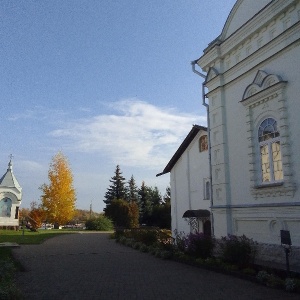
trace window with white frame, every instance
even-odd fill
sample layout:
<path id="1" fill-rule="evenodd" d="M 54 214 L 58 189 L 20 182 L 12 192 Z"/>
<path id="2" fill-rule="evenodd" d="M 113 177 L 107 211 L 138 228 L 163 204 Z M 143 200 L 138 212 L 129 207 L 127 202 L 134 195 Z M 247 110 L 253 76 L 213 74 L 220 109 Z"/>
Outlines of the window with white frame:
<path id="1" fill-rule="evenodd" d="M 203 192 L 204 200 L 210 200 L 210 182 L 209 178 L 205 178 L 203 182 Z"/>
<path id="2" fill-rule="evenodd" d="M 258 130 L 258 134 L 260 153 L 261 176 L 261 180 L 263 184 L 274 183 L 278 182 L 283 181 L 282 159 L 281 157 L 280 134 L 277 127 L 277 123 L 275 119 L 271 118 L 267 118 L 261 122 Z"/>
<path id="3" fill-rule="evenodd" d="M 277 197 L 281 195 L 285 197 L 294 197 L 296 186 L 293 175 L 292 168 L 292 164 L 291 142 L 289 136 L 289 116 L 287 108 L 287 102 L 286 93 L 288 82 L 282 79 L 279 75 L 273 74 L 269 74 L 262 70 L 258 70 L 256 75 L 252 83 L 248 85 L 244 92 L 241 102 L 246 109 L 246 136 L 248 143 L 249 171 L 250 177 L 250 190 L 255 199 L 270 198 Z"/>
<path id="4" fill-rule="evenodd" d="M 202 152 L 207 151 L 208 149 L 208 139 L 207 135 L 204 135 L 200 137 L 199 142 L 199 151 Z"/>

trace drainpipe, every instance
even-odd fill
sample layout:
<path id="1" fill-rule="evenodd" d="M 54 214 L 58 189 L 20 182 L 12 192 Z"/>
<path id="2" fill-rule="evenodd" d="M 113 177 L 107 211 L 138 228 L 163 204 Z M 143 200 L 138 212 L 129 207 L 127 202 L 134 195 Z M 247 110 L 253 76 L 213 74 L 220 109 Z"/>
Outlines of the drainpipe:
<path id="1" fill-rule="evenodd" d="M 212 179 L 212 170 L 211 157 L 211 153 L 210 124 L 209 109 L 209 105 L 206 101 L 205 86 L 206 81 L 205 80 L 202 84 L 202 105 L 206 107 L 207 115 L 207 127 L 208 139 L 209 159 L 209 172 L 210 188 L 210 192 L 211 212 L 211 222 L 212 234 L 214 237 L 214 217 L 212 212 L 213 202 L 213 198 Z M 199 76 L 205 79 L 207 79 L 205 75 L 196 70 L 195 66 L 197 62 L 198 61 L 192 61 L 191 63 L 192 67 L 192 71 Z"/>

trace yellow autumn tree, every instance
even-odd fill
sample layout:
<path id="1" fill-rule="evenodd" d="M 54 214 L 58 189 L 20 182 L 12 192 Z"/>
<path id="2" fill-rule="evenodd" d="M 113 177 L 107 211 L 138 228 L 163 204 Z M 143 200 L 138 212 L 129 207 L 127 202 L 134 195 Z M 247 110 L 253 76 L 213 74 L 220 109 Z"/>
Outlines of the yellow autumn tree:
<path id="1" fill-rule="evenodd" d="M 43 184 L 40 188 L 43 193 L 41 197 L 42 207 L 47 217 L 47 221 L 61 225 L 65 224 L 72 219 L 75 213 L 76 194 L 73 185 L 73 176 L 67 159 L 62 152 L 58 152 L 52 159 L 48 173 L 49 184 Z"/>
<path id="2" fill-rule="evenodd" d="M 27 218 L 29 222 L 31 225 L 31 229 L 35 231 L 42 226 L 42 222 L 43 223 L 45 219 L 45 215 L 44 210 L 40 207 L 42 206 L 38 205 L 36 201 L 32 201 L 30 204 L 30 210 L 27 216 Z"/>

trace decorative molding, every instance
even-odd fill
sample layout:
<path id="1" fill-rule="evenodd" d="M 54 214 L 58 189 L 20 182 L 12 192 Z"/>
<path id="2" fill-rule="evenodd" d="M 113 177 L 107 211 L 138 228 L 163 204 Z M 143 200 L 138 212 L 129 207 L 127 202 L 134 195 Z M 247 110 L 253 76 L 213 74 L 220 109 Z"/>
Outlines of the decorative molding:
<path id="1" fill-rule="evenodd" d="M 268 208 L 287 207 L 298 207 L 300 206 L 300 202 L 289 202 L 285 203 L 282 202 L 278 203 L 267 203 L 249 204 L 230 205 L 214 205 L 210 208 L 213 209 L 226 209 L 245 208 L 264 208 L 262 207 Z"/>
<path id="2" fill-rule="evenodd" d="M 297 9 L 291 9 L 291 7 L 295 7 L 299 8 L 299 2 L 294 0 L 281 0 L 279 1 L 275 1 L 259 14 L 246 23 L 236 32 L 223 41 L 219 40 L 218 44 L 211 43 L 209 47 L 205 51 L 203 56 L 198 59 L 198 64 L 206 71 L 215 64 L 216 60 L 220 59 L 224 60 L 225 57 L 230 58 L 234 65 L 240 63 L 234 59 L 237 49 L 241 50 L 241 60 L 242 60 L 255 51 L 262 47 L 273 39 L 287 30 L 300 20 L 297 16 Z M 284 20 L 288 19 L 291 21 L 285 26 L 281 23 L 283 22 L 282 15 L 286 16 Z M 225 67 L 222 72 L 223 72 L 229 69 Z M 251 46 L 251 51 L 249 51 L 249 46 Z M 232 64 L 229 68 L 233 68 Z M 275 26 L 277 30 L 274 31 Z"/>
<path id="3" fill-rule="evenodd" d="M 292 164 L 292 160 L 290 151 L 289 132 L 289 128 L 286 104 L 286 100 L 284 96 L 284 91 L 288 83 L 277 75 L 269 74 L 262 70 L 259 70 L 256 75 L 253 81 L 245 90 L 241 102 L 247 109 L 246 117 L 248 148 L 248 155 L 250 168 L 251 192 L 255 199 L 273 197 L 293 197 L 296 189 L 293 179 Z M 257 137 L 257 127 L 261 117 L 270 115 L 271 114 L 277 115 L 278 127 L 282 141 L 281 144 L 281 150 L 284 178 L 283 182 L 276 184 L 261 184 L 260 177 L 260 170 L 259 155 Z"/>
<path id="4" fill-rule="evenodd" d="M 205 82 L 207 82 L 216 77 L 220 74 L 219 73 L 214 67 L 211 67 L 208 72 L 206 77 Z"/>
<path id="5" fill-rule="evenodd" d="M 259 70 L 256 75 L 254 80 L 253 83 L 248 86 L 245 91 L 241 102 L 242 102 L 256 94 L 257 94 L 262 91 L 278 83 L 283 82 L 280 76 L 275 75 L 271 74 L 269 75 L 265 72 L 261 70 Z M 259 99 L 263 96 L 259 95 Z M 270 91 L 267 91 L 268 94 L 270 94 Z"/>

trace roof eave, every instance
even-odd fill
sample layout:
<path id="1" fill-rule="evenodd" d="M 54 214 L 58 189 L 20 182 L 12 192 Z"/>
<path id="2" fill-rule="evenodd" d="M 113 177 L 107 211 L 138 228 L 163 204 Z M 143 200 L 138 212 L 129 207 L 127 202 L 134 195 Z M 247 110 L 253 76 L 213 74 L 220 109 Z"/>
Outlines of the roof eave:
<path id="1" fill-rule="evenodd" d="M 177 162 L 181 156 L 193 140 L 200 130 L 207 131 L 207 127 L 202 126 L 198 125 L 193 125 L 192 129 L 191 130 L 184 140 L 175 153 L 162 172 L 157 174 L 156 177 L 169 173 Z"/>

